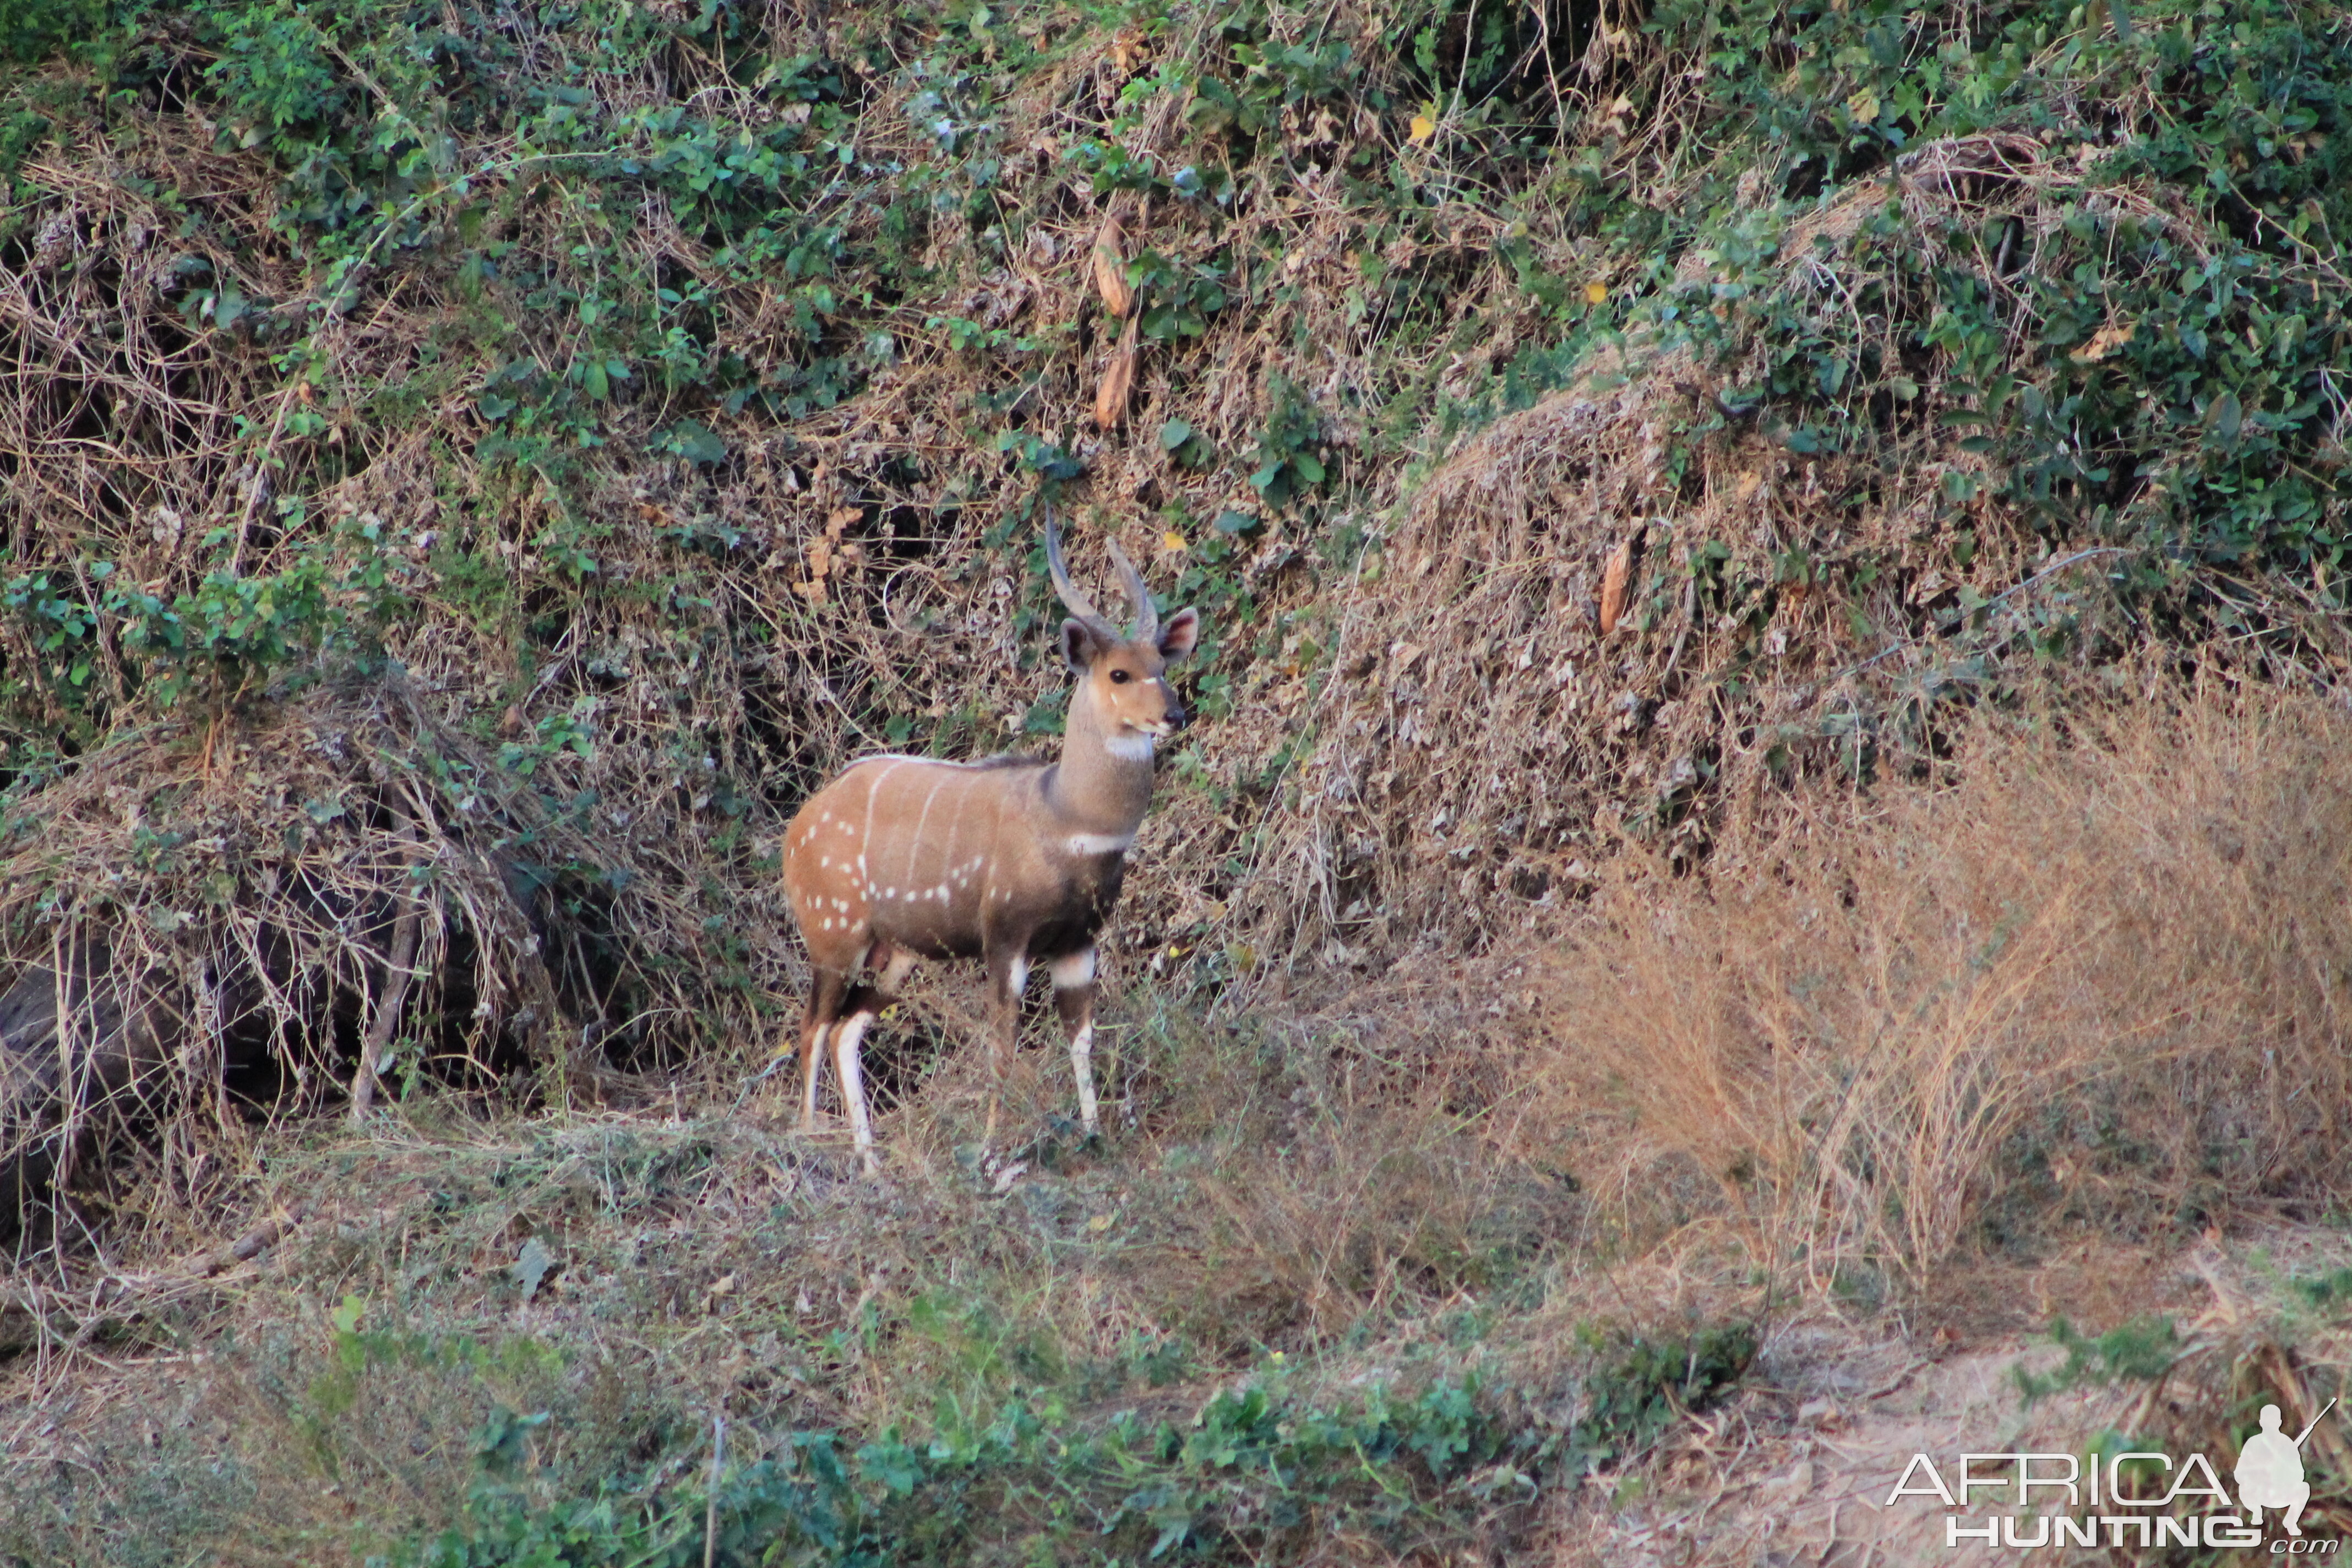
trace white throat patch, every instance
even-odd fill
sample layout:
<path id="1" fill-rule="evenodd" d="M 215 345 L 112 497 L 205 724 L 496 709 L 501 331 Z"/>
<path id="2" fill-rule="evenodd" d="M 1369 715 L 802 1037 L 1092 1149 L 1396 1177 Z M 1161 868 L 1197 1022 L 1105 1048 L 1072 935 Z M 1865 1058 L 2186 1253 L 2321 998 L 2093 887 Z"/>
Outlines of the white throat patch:
<path id="1" fill-rule="evenodd" d="M 1107 737 L 1102 742 L 1106 752 L 1116 759 L 1133 762 L 1150 762 L 1154 754 L 1156 738 L 1147 731 Z"/>
<path id="2" fill-rule="evenodd" d="M 1066 840 L 1066 847 L 1072 855 L 1089 856 L 1122 852 L 1131 847 L 1135 835 L 1082 834 L 1070 835 Z"/>

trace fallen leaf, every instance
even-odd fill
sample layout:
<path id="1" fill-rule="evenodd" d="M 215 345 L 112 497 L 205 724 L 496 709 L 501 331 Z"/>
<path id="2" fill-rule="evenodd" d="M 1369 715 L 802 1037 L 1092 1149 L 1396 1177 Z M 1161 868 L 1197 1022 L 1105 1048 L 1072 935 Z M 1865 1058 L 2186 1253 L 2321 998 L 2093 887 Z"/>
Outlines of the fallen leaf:
<path id="1" fill-rule="evenodd" d="M 1108 431 L 1123 419 L 1136 376 L 1139 357 L 1139 317 L 1129 317 L 1116 351 L 1099 385 L 1095 408 L 1095 418 L 1098 427 Z"/>
<path id="2" fill-rule="evenodd" d="M 1584 296 L 1589 305 L 1597 306 L 1606 301 L 1609 292 L 1607 285 L 1599 281 L 1587 282 L 1584 288 Z"/>
<path id="3" fill-rule="evenodd" d="M 1183 552 L 1188 547 L 1187 541 L 1181 531 L 1171 529 L 1163 532 L 1161 539 L 1162 549 L 1171 552 Z"/>
<path id="4" fill-rule="evenodd" d="M 2070 353 L 2069 358 L 2077 363 L 2096 363 L 2103 360 L 2130 340 L 2136 329 L 2131 325 L 2111 325 L 2099 328 L 2088 342 Z"/>
<path id="5" fill-rule="evenodd" d="M 1632 562 L 1633 543 L 1630 539 L 1621 544 L 1610 558 L 1605 568 L 1600 612 L 1600 629 L 1605 637 L 1612 632 L 1622 617 L 1626 603 Z"/>
<path id="6" fill-rule="evenodd" d="M 1135 302 L 1133 291 L 1125 277 L 1125 238 L 1122 227 L 1116 215 L 1107 216 L 1095 242 L 1090 258 L 1095 284 L 1105 307 L 1115 315 L 1124 318 L 1131 316 Z"/>
<path id="7" fill-rule="evenodd" d="M 1409 140 L 1414 143 L 1425 143 L 1431 140 L 1436 128 L 1434 121 L 1426 114 L 1417 114 L 1412 120 L 1409 129 Z"/>

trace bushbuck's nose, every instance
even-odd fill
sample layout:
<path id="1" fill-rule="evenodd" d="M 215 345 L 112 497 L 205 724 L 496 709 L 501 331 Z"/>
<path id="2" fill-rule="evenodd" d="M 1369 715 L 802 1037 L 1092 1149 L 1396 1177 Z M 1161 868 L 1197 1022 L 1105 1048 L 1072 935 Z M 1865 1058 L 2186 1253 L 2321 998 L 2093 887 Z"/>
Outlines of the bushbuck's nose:
<path id="1" fill-rule="evenodd" d="M 1188 716 L 1184 709 L 1171 699 L 1169 702 L 1164 716 L 1165 721 L 1171 731 L 1182 729 L 1188 723 Z"/>

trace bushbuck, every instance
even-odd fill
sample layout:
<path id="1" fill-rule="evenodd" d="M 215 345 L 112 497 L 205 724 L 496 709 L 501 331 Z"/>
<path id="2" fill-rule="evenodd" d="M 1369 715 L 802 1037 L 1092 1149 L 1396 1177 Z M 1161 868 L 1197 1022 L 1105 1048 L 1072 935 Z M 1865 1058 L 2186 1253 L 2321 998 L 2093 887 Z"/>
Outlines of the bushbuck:
<path id="1" fill-rule="evenodd" d="M 992 1139 L 1004 1057 L 1017 1037 L 1020 996 L 1032 964 L 1048 966 L 1067 1039 L 1085 1131 L 1097 1131 L 1097 1102 L 1090 1070 L 1097 936 L 1120 891 L 1126 857 L 1150 804 L 1156 744 L 1186 721 L 1164 670 L 1196 647 L 1201 620 L 1190 606 L 1160 622 L 1143 578 L 1113 541 L 1108 552 L 1137 615 L 1132 635 L 1121 635 L 1071 582 L 1050 507 L 1045 537 L 1052 584 L 1072 616 L 1060 627 L 1060 649 L 1076 679 L 1058 761 L 1003 755 L 967 763 L 895 754 L 863 758 L 803 805 L 787 830 L 783 857 L 784 887 L 814 965 L 813 983 L 799 1037 L 803 1131 L 814 1130 L 821 1053 L 830 1040 L 858 1152 L 869 1173 L 878 1171 L 858 1055 L 863 1036 L 919 959 L 981 958 L 991 984 L 994 1016 L 986 1037 L 992 1081 L 986 1137 Z"/>

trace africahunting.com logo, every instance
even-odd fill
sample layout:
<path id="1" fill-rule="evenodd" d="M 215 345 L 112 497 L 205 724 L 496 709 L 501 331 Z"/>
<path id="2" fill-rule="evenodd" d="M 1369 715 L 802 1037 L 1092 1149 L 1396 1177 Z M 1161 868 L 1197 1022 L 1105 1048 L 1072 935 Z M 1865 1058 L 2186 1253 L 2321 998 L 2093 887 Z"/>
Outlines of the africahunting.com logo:
<path id="1" fill-rule="evenodd" d="M 1945 1515 L 1945 1545 L 2024 1549 L 2050 1546 L 2235 1549 L 2263 1549 L 2280 1555 L 2335 1555 L 2342 1541 L 2305 1537 L 2300 1524 L 2313 1491 L 2305 1473 L 2304 1444 L 2336 1403 L 2332 1400 L 2298 1436 L 2285 1435 L 2277 1405 L 2262 1406 L 2258 1427 L 2242 1440 L 2228 1489 L 2205 1454 L 2193 1452 L 2182 1462 L 2159 1450 L 2084 1455 L 2058 1452 L 1970 1453 L 1958 1456 L 1956 1468 L 1942 1468 L 1927 1453 L 1916 1453 L 1885 1500 L 1892 1509 L 1907 1498 L 1930 1499 L 1958 1511 Z"/>

